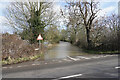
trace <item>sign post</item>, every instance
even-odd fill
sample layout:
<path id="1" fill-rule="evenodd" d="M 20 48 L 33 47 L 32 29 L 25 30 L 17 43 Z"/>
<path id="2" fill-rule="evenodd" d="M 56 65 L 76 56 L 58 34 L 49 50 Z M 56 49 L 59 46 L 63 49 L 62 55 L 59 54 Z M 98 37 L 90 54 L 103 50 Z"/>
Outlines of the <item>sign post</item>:
<path id="1" fill-rule="evenodd" d="M 39 41 L 39 53 L 40 51 L 40 39 Z"/>
<path id="2" fill-rule="evenodd" d="M 39 37 L 38 35 L 37 40 L 39 40 L 39 52 L 40 50 L 40 40 L 43 40 L 42 36 L 39 34 Z M 42 49 L 42 44 L 41 47 Z"/>

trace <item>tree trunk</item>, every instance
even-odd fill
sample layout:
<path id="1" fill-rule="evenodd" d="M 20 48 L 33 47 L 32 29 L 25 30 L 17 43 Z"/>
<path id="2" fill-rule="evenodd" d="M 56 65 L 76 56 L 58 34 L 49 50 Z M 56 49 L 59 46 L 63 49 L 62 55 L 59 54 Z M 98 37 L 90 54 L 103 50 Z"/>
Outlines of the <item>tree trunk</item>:
<path id="1" fill-rule="evenodd" d="M 90 29 L 88 29 L 86 28 L 87 41 L 87 47 L 89 50 L 91 46 L 90 33 Z"/>
<path id="2" fill-rule="evenodd" d="M 120 28 L 117 33 L 118 40 L 118 44 L 117 48 L 118 46 L 118 51 L 120 51 L 120 44 L 119 46 L 120 42 Z"/>
<path id="3" fill-rule="evenodd" d="M 77 35 L 76 34 L 77 32 L 75 30 L 75 43 L 76 45 L 76 41 Z"/>

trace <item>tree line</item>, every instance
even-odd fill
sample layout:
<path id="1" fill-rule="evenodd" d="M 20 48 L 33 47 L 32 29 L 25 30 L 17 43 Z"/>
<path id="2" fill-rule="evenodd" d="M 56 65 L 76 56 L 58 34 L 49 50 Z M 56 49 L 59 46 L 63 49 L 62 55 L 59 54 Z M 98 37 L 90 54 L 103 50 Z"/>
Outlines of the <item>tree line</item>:
<path id="1" fill-rule="evenodd" d="M 105 51 L 107 50 L 109 51 L 120 50 L 119 44 L 120 32 L 119 19 L 118 15 L 114 13 L 110 13 L 112 14 L 108 16 L 99 17 L 98 14 L 100 10 L 98 6 L 101 4 L 99 2 L 95 2 L 92 0 L 88 2 L 76 1 L 68 1 L 66 6 L 64 7 L 68 10 L 67 13 L 63 10 L 62 13 L 62 15 L 66 18 L 67 22 L 67 30 L 70 39 L 69 40 L 71 43 L 81 47 L 85 49 L 92 50 L 101 50 Z M 66 15 L 68 16 L 65 16 Z"/>
<path id="2" fill-rule="evenodd" d="M 61 9 L 61 13 L 59 15 L 54 12 L 53 9 L 53 2 L 29 2 L 14 2 L 10 4 L 6 11 L 7 13 L 6 18 L 7 18 L 9 22 L 8 21 L 9 26 L 13 27 L 16 31 L 22 38 L 23 39 L 27 40 L 32 44 L 37 43 L 36 37 L 40 34 L 43 36 L 44 40 L 44 41 L 48 41 L 50 43 L 55 43 L 60 41 L 61 40 L 70 42 L 73 44 L 85 49 L 94 50 L 120 50 L 119 42 L 120 34 L 119 18 L 117 14 L 112 14 L 108 16 L 100 17 L 99 18 L 98 14 L 100 10 L 99 7 L 100 3 L 92 0 L 90 1 L 75 1 L 69 0 L 71 1 L 66 1 L 66 6 L 65 4 L 64 9 Z M 57 24 L 56 25 L 57 21 L 60 17 L 62 17 L 66 20 L 64 24 L 65 24 L 66 28 L 61 30 L 59 27 L 61 27 L 61 26 Z"/>

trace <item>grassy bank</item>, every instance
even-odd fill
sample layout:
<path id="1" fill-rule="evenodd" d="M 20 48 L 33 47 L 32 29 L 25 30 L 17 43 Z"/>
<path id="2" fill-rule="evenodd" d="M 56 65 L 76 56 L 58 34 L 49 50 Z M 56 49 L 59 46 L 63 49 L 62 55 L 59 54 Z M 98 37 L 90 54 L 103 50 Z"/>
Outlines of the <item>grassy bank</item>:
<path id="1" fill-rule="evenodd" d="M 100 51 L 88 50 L 83 50 L 87 53 L 92 54 L 119 54 L 120 52 L 120 51 Z"/>
<path id="2" fill-rule="evenodd" d="M 9 56 L 10 57 L 6 60 L 2 60 L 2 65 L 7 65 L 20 63 L 28 61 L 32 61 L 38 59 L 38 58 L 43 59 L 44 59 L 44 55 L 45 51 L 38 54 L 36 54 L 33 56 L 25 57 L 14 59 Z M 55 47 L 57 44 L 51 44 L 47 46 L 47 50 L 49 50 Z"/>
<path id="3" fill-rule="evenodd" d="M 2 65 L 6 65 L 19 63 L 28 61 L 32 61 L 38 59 L 38 58 L 42 58 L 44 54 L 42 52 L 39 54 L 37 54 L 33 56 L 25 57 L 21 58 L 13 59 L 9 56 L 10 57 L 6 60 L 2 60 Z"/>

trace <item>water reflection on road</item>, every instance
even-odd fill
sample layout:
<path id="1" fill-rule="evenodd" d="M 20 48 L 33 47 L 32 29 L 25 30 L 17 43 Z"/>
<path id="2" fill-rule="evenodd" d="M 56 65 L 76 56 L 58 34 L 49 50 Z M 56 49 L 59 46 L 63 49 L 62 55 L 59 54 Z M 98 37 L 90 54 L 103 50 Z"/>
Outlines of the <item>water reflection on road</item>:
<path id="1" fill-rule="evenodd" d="M 74 56 L 83 55 L 87 54 L 84 52 L 79 48 L 70 44 L 71 43 L 65 42 L 61 42 L 57 45 L 55 46 L 57 47 L 52 48 L 52 49 L 47 51 L 47 52 L 44 56 L 44 58 L 45 60 L 50 59 L 62 58 L 66 58 L 68 56 Z"/>

